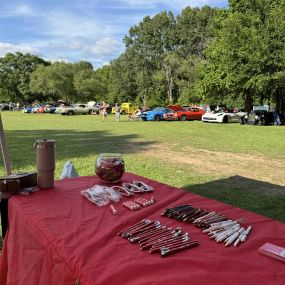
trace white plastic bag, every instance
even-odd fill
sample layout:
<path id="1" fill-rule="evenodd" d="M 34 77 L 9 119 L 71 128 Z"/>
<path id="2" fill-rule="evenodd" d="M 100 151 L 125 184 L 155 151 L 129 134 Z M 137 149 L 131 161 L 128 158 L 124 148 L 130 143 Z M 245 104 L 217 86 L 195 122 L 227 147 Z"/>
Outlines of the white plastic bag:
<path id="1" fill-rule="evenodd" d="M 107 205 L 110 201 L 117 202 L 119 201 L 121 197 L 119 193 L 109 187 L 97 185 L 94 185 L 94 186 L 86 190 L 81 191 L 81 194 L 85 197 L 91 202 L 95 204 L 100 207 L 103 206 Z"/>
<path id="2" fill-rule="evenodd" d="M 73 165 L 71 161 L 67 161 L 64 166 L 61 174 L 60 179 L 70 178 L 74 177 L 78 177 L 79 176 Z"/>

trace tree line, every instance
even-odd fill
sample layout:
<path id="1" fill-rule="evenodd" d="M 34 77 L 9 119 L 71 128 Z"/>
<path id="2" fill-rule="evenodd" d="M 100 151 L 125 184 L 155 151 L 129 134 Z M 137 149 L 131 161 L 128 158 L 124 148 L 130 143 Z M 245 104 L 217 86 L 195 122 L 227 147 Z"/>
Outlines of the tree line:
<path id="1" fill-rule="evenodd" d="M 222 9 L 208 7 L 196 8 L 187 7 L 176 16 L 171 12 L 162 12 L 152 17 L 147 16 L 138 24 L 130 28 L 128 35 L 124 36 L 125 51 L 108 65 L 95 70 L 89 62 L 69 63 L 62 62 L 50 63 L 32 54 L 9 53 L 0 59 L 0 91 L 1 101 L 18 101 L 27 102 L 64 99 L 71 102 L 92 100 L 99 101 L 107 101 L 111 103 L 129 101 L 142 105 L 154 106 L 177 103 L 187 104 L 194 103 L 222 104 L 232 106 L 243 107 L 249 111 L 252 105 L 268 103 L 276 106 L 278 110 L 284 112 L 285 98 L 285 0 L 229 0 L 229 7 Z"/>

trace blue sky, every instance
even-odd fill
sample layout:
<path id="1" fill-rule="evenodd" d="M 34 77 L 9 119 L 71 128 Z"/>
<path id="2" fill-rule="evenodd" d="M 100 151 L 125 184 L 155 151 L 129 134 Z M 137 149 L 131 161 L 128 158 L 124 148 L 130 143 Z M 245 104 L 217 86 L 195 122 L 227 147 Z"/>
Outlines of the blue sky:
<path id="1" fill-rule="evenodd" d="M 142 20 L 144 16 L 148 15 L 152 16 L 162 11 L 171 11 L 176 14 L 180 13 L 182 9 L 188 6 L 194 7 L 206 5 L 214 7 L 225 7 L 227 4 L 227 0 L 145 0 L 47 0 L 10 0 L 8 1 L 0 0 L 0 56 L 4 55 L 8 52 L 13 52 L 20 51 L 24 53 L 29 52 L 38 55 L 47 60 L 54 61 L 61 61 L 74 62 L 82 60 L 86 60 L 92 63 L 95 69 L 118 57 L 124 50 L 122 39 L 128 32 L 129 28 Z"/>

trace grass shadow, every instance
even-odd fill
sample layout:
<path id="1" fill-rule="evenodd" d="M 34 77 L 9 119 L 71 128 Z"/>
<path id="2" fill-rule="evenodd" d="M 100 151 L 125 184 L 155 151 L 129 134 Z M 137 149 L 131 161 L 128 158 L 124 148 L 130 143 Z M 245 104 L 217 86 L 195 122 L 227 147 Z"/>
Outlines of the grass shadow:
<path id="1" fill-rule="evenodd" d="M 190 191 L 199 195 L 218 200 L 225 203 L 257 213 L 264 215 L 277 220 L 285 222 L 285 187 L 270 183 L 247 178 L 240 176 L 233 176 L 228 178 L 216 180 L 210 182 L 182 187 L 187 191 Z"/>
<path id="2" fill-rule="evenodd" d="M 20 169 L 31 165 L 35 165 L 35 151 L 33 146 L 36 140 L 43 138 L 47 138 L 56 140 L 56 159 L 65 161 L 75 158 L 80 159 L 98 155 L 99 153 L 106 152 L 113 152 L 125 154 L 131 154 L 140 152 L 149 147 L 154 141 L 143 142 L 137 141 L 138 135 L 134 134 L 120 135 L 113 135 L 108 131 L 84 131 L 62 130 L 29 130 L 25 131 L 19 130 L 7 130 L 5 133 L 7 143 L 11 162 L 14 169 Z M 0 159 L 1 166 L 3 165 L 2 156 Z"/>

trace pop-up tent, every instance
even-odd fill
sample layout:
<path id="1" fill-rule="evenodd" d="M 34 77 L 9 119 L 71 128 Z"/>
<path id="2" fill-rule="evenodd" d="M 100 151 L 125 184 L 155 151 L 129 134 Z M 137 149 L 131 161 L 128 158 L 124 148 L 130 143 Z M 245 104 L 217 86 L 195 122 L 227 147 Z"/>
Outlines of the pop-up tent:
<path id="1" fill-rule="evenodd" d="M 7 175 L 11 175 L 12 174 L 11 169 L 11 167 L 9 159 L 8 150 L 5 139 L 3 126 L 2 122 L 1 111 L 0 114 L 0 143 L 2 151 L 3 158 L 4 164 L 7 174 Z"/>
<path id="2" fill-rule="evenodd" d="M 0 143 L 2 151 L 4 164 L 7 174 L 7 175 L 11 175 L 12 174 L 11 169 L 11 167 L 9 159 L 8 150 L 5 139 L 3 126 L 2 122 L 1 111 L 0 113 Z M 0 209 L 1 217 L 2 235 L 3 240 L 8 226 L 8 200 L 6 199 L 1 199 L 0 197 Z"/>

